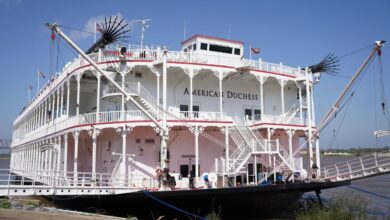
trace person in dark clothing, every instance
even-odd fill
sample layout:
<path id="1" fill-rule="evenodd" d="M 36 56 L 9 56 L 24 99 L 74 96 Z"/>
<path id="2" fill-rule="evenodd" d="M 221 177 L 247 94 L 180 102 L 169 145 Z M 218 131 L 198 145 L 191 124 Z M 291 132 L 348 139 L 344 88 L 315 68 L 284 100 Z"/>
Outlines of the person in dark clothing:
<path id="1" fill-rule="evenodd" d="M 195 172 L 191 171 L 189 177 L 189 186 L 190 188 L 194 188 L 194 173 Z"/>

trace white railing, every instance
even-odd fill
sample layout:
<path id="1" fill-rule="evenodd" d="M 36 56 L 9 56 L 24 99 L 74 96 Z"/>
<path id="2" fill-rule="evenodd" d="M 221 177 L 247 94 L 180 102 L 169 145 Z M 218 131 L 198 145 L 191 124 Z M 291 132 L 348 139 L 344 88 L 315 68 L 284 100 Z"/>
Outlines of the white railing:
<path id="1" fill-rule="evenodd" d="M 192 114 L 192 120 L 197 120 L 212 121 L 216 121 L 225 120 L 225 113 L 222 113 L 222 116 L 220 112 L 211 112 L 197 111 L 193 111 Z M 191 114 L 190 111 L 180 111 L 180 118 L 188 120 L 191 118 L 190 115 Z"/>
<path id="2" fill-rule="evenodd" d="M 390 172 L 390 151 L 380 153 L 375 153 L 371 155 L 366 156 L 350 160 L 334 164 L 335 165 L 325 167 L 321 169 L 321 174 L 323 179 L 337 180 L 348 179 L 356 179 L 363 178 L 367 176 L 376 175 L 379 173 L 385 173 Z"/>
<path id="3" fill-rule="evenodd" d="M 297 68 L 288 67 L 281 64 L 267 63 L 267 62 L 243 59 L 236 57 L 188 52 L 176 51 L 168 51 L 167 55 L 168 61 L 175 62 L 185 62 L 231 66 L 237 68 L 243 66 L 249 65 L 253 67 L 253 69 L 263 71 L 279 73 L 299 77 L 305 74 L 304 71 Z M 25 113 L 30 111 L 30 107 L 33 107 L 35 102 L 39 102 L 38 96 L 44 97 L 51 92 L 52 87 L 63 81 L 64 78 L 68 77 L 68 74 L 83 66 L 88 65 L 88 62 L 83 58 L 79 56 L 66 64 L 63 69 L 62 72 L 55 77 L 46 85 L 44 85 L 43 89 L 29 102 L 24 111 L 15 121 L 15 126 L 25 115 Z M 124 59 L 129 59 L 148 60 L 152 61 L 161 59 L 163 52 L 160 47 L 145 47 L 141 52 L 139 48 L 131 45 L 125 55 Z M 97 53 L 87 55 L 96 63 L 102 62 L 109 63 L 110 61 L 115 62 L 120 60 L 118 48 L 114 46 L 115 47 L 108 47 L 114 49 L 102 50 Z"/>
<path id="4" fill-rule="evenodd" d="M 286 118 L 282 115 L 268 115 L 262 114 L 260 115 L 248 116 L 244 117 L 246 126 L 247 125 L 252 125 L 260 123 L 272 123 L 276 124 L 283 123 L 290 124 L 303 125 L 307 125 L 306 119 L 304 118 L 301 119 L 300 117 L 290 117 L 289 120 L 285 121 Z"/>
<path id="5" fill-rule="evenodd" d="M 41 185 L 57 187 L 91 187 L 108 188 L 125 187 L 141 189 L 158 187 L 158 183 L 157 179 L 148 175 L 136 174 L 130 174 L 126 175 L 122 174 L 117 174 L 113 176 L 109 173 L 103 173 L 79 172 L 75 173 L 71 172 L 44 171 L 44 170 L 35 171 L 0 169 L 0 186 L 23 185 L 30 185 L 32 186 Z"/>

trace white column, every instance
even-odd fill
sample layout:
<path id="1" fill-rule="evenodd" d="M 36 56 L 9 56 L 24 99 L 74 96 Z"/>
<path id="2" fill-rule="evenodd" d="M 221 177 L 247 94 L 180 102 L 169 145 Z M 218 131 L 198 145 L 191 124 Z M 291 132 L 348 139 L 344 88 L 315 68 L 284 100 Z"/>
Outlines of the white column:
<path id="1" fill-rule="evenodd" d="M 254 155 L 254 163 L 253 167 L 254 173 L 254 180 L 256 186 L 258 182 L 257 173 L 258 173 L 257 168 L 257 155 Z"/>
<path id="2" fill-rule="evenodd" d="M 125 121 L 125 98 L 124 94 L 121 94 L 122 98 L 121 103 L 121 117 L 122 121 Z M 124 71 L 120 71 L 123 73 L 121 73 L 122 77 L 122 89 L 125 90 L 125 75 Z"/>
<path id="3" fill-rule="evenodd" d="M 40 144 L 38 141 L 37 152 L 37 160 L 36 171 L 38 171 L 38 172 L 42 170 L 41 161 L 41 155 L 40 146 L 39 148 Z"/>
<path id="4" fill-rule="evenodd" d="M 127 170 L 127 166 L 126 161 L 127 163 L 126 150 L 126 136 L 127 138 L 126 128 L 123 128 L 122 131 L 122 169 L 124 177 L 125 178 L 126 178 Z"/>
<path id="5" fill-rule="evenodd" d="M 317 137 L 314 137 L 315 146 L 316 162 L 317 167 L 319 168 L 318 171 L 320 171 L 320 156 L 319 141 Z M 315 87 L 311 86 L 311 100 L 312 118 L 312 122 L 314 127 L 316 125 L 315 120 L 315 113 L 314 96 L 314 88 Z"/>
<path id="6" fill-rule="evenodd" d="M 79 73 L 77 76 L 77 95 L 76 110 L 76 114 L 78 117 L 79 113 L 80 99 L 80 86 L 81 76 Z"/>
<path id="7" fill-rule="evenodd" d="M 79 131 L 75 131 L 73 132 L 74 142 L 74 170 L 73 168 L 74 175 L 73 173 L 74 177 L 74 184 L 78 184 L 77 183 L 78 174 L 77 176 L 78 169 L 77 169 L 78 167 L 78 148 L 79 136 L 80 132 Z"/>
<path id="8" fill-rule="evenodd" d="M 58 137 L 57 138 L 57 143 L 55 144 L 59 145 L 57 147 L 57 164 L 56 169 L 57 167 L 56 171 L 58 176 L 60 171 L 61 165 L 61 149 L 62 143 L 61 136 L 60 136 Z"/>
<path id="9" fill-rule="evenodd" d="M 307 108 L 307 112 L 308 126 L 307 131 L 308 131 L 307 135 L 308 139 L 308 150 L 309 154 L 308 161 L 308 169 L 311 169 L 313 162 L 312 140 L 312 117 L 311 112 L 312 114 L 311 105 L 311 96 L 309 74 L 306 70 L 306 92 Z"/>
<path id="10" fill-rule="evenodd" d="M 49 157 L 48 162 L 49 160 L 49 167 L 48 165 L 49 170 L 48 170 L 49 172 L 50 177 L 52 174 L 53 168 L 52 170 L 53 166 L 53 161 L 52 154 L 53 148 L 48 148 Z"/>
<path id="11" fill-rule="evenodd" d="M 292 167 L 293 163 L 293 158 L 292 143 L 292 138 L 294 134 L 294 130 L 290 129 L 286 131 L 288 132 L 287 133 L 289 140 L 288 138 L 289 143 L 288 141 L 289 145 L 289 158 L 290 164 Z"/>
<path id="12" fill-rule="evenodd" d="M 302 105 L 303 107 L 302 98 L 302 90 L 301 85 L 298 85 L 299 93 L 299 99 L 300 111 L 299 109 L 300 115 L 300 120 L 301 124 L 303 124 L 303 120 Z"/>
<path id="13" fill-rule="evenodd" d="M 285 106 L 284 102 L 285 104 L 284 100 L 285 102 L 284 97 L 284 88 L 285 84 L 284 80 L 281 80 L 281 86 L 280 84 L 281 88 L 281 101 L 282 113 L 283 117 L 285 113 Z"/>
<path id="14" fill-rule="evenodd" d="M 163 53 L 163 65 L 162 69 L 163 81 L 163 107 L 164 111 L 163 118 L 164 126 L 163 126 L 166 130 L 167 126 L 167 50 L 165 49 Z M 163 162 L 162 166 L 163 164 L 164 165 L 165 162 Z M 166 168 L 163 166 L 162 167 L 162 168 Z M 164 159 L 160 160 L 163 161 L 163 160 Z"/>
<path id="15" fill-rule="evenodd" d="M 190 98 L 189 113 L 189 119 L 192 120 L 193 118 L 193 70 L 190 70 L 190 76 L 189 74 L 190 82 Z"/>
<path id="16" fill-rule="evenodd" d="M 70 80 L 68 80 L 67 85 L 67 97 L 66 106 L 67 104 L 66 109 L 66 114 L 68 118 L 69 116 L 69 108 L 70 94 Z"/>
<path id="17" fill-rule="evenodd" d="M 54 118 L 55 112 L 54 113 L 55 107 L 55 94 L 53 93 L 51 97 L 52 97 L 51 112 L 51 119 L 53 122 Z"/>
<path id="18" fill-rule="evenodd" d="M 219 78 L 218 76 L 219 82 L 219 100 L 220 116 L 220 120 L 223 120 L 223 104 L 222 89 L 223 91 L 222 87 L 222 83 L 223 77 L 221 72 Z"/>
<path id="19" fill-rule="evenodd" d="M 46 100 L 48 99 L 44 100 L 44 124 L 48 123 L 47 122 L 47 111 L 48 113 L 47 105 L 47 101 L 49 100 Z"/>
<path id="20" fill-rule="evenodd" d="M 97 102 L 96 107 L 96 122 L 99 122 L 100 120 L 100 92 L 101 88 L 100 90 L 101 84 L 101 74 L 98 72 L 96 72 L 97 82 L 97 91 L 96 104 Z"/>
<path id="21" fill-rule="evenodd" d="M 263 78 L 261 78 L 260 83 L 260 92 L 259 96 L 260 100 L 261 114 L 262 115 L 266 114 L 265 113 L 264 108 L 264 88 L 263 90 L 264 83 Z M 263 118 L 262 116 L 261 118 Z"/>
<path id="22" fill-rule="evenodd" d="M 64 99 L 64 85 L 62 85 L 61 88 L 61 96 L 60 105 L 61 103 L 60 112 L 60 116 L 62 116 L 64 112 L 63 111 L 64 107 L 63 103 Z"/>
<path id="23" fill-rule="evenodd" d="M 226 161 L 225 163 L 226 167 L 226 171 L 229 171 L 229 169 L 228 169 L 230 165 L 229 162 L 230 157 L 229 146 L 229 129 L 228 131 L 229 127 L 227 125 L 224 129 L 225 135 L 225 157 Z"/>
<path id="24" fill-rule="evenodd" d="M 45 175 L 49 174 L 48 173 L 49 168 L 48 167 L 48 149 L 46 148 L 44 152 L 45 155 L 43 156 L 45 157 L 44 161 L 44 165 Z"/>
<path id="25" fill-rule="evenodd" d="M 122 127 L 116 129 L 116 130 L 122 137 L 122 156 L 121 154 L 122 160 L 121 166 L 122 170 L 122 174 L 124 179 L 124 183 L 126 183 L 127 171 L 127 165 L 128 157 L 126 156 L 127 136 L 132 130 L 132 127 L 124 126 Z"/>
<path id="26" fill-rule="evenodd" d="M 56 118 L 58 118 L 60 115 L 60 102 L 59 104 L 60 100 L 60 93 L 59 95 L 60 91 L 61 90 L 57 90 L 56 94 L 57 92 L 57 103 L 55 104 L 57 104 L 56 108 L 57 108 L 56 114 Z"/>
<path id="27" fill-rule="evenodd" d="M 92 135 L 92 178 L 95 179 L 96 177 L 96 148 L 97 136 L 100 134 L 101 130 L 96 128 L 94 128 L 88 131 L 88 132 L 91 137 Z"/>
<path id="28" fill-rule="evenodd" d="M 157 80 L 157 95 L 156 93 L 157 101 L 157 112 L 158 118 L 156 119 L 160 119 L 160 74 L 158 73 L 156 74 Z"/>
<path id="29" fill-rule="evenodd" d="M 37 126 L 40 127 L 41 125 L 41 106 L 42 105 L 38 104 L 37 109 Z"/>
<path id="30" fill-rule="evenodd" d="M 311 106 L 312 114 L 311 112 L 312 120 L 312 126 L 315 126 L 316 122 L 315 124 L 315 113 L 314 98 L 313 96 L 314 92 L 314 87 L 312 86 L 310 86 L 311 91 L 310 94 L 311 102 Z"/>
<path id="31" fill-rule="evenodd" d="M 319 140 L 320 139 L 316 138 L 315 139 L 316 143 L 315 141 L 316 147 L 315 145 L 316 149 L 316 162 L 318 169 L 319 173 L 321 169 L 320 163 L 321 165 L 320 160 L 320 153 L 319 144 Z"/>
<path id="32" fill-rule="evenodd" d="M 65 133 L 64 138 L 64 162 L 63 171 L 66 178 L 67 176 L 67 168 L 68 152 L 68 135 L 69 134 Z"/>
<path id="33" fill-rule="evenodd" d="M 271 129 L 272 130 L 271 128 L 267 128 L 267 133 L 268 147 L 268 151 L 271 151 L 271 134 L 272 136 L 271 131 L 272 133 Z M 268 165 L 272 164 L 271 163 L 271 156 L 272 155 L 268 154 Z M 269 170 L 268 171 L 269 173 Z"/>

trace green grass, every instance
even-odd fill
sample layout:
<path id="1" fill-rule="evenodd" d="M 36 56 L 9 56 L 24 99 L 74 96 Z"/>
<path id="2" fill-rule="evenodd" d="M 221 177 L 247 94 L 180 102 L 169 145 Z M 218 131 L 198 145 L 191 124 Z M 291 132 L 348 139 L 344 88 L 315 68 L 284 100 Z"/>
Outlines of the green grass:
<path id="1" fill-rule="evenodd" d="M 361 198 L 348 195 L 338 195 L 332 197 L 330 204 L 325 207 L 321 207 L 317 204 L 313 204 L 309 209 L 303 210 L 298 213 L 297 220 L 353 220 L 357 219 L 361 220 L 372 219 L 378 219 L 375 217 L 367 215 L 367 201 Z"/>
<path id="2" fill-rule="evenodd" d="M 6 198 L 2 199 L 0 199 L 0 208 L 8 209 L 11 208 L 11 204 L 9 200 Z"/>

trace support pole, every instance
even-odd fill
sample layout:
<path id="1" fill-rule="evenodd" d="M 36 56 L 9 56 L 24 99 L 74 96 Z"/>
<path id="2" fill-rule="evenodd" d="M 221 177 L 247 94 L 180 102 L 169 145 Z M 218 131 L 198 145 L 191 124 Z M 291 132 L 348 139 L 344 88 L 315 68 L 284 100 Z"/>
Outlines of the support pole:
<path id="1" fill-rule="evenodd" d="M 77 78 L 77 95 L 76 110 L 76 116 L 79 116 L 79 112 L 80 100 L 80 84 L 81 78 L 80 73 L 78 73 Z"/>
<path id="2" fill-rule="evenodd" d="M 73 132 L 74 140 L 74 157 L 73 178 L 74 184 L 77 185 L 78 179 L 78 161 L 78 150 L 79 136 L 80 132 L 79 131 L 75 131 Z"/>
<path id="3" fill-rule="evenodd" d="M 65 178 L 67 178 L 67 167 L 68 151 L 68 135 L 67 132 L 64 136 L 64 163 L 63 170 Z"/>

